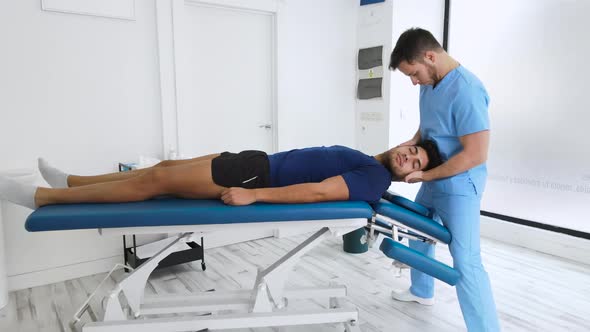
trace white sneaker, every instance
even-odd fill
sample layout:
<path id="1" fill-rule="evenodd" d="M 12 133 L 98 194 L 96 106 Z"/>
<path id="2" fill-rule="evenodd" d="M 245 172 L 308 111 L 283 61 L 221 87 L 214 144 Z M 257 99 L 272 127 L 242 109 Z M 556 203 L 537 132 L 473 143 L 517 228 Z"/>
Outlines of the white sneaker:
<path id="1" fill-rule="evenodd" d="M 429 306 L 435 305 L 434 304 L 434 298 L 423 298 L 416 296 L 411 293 L 409 289 L 407 289 L 403 291 L 399 291 L 393 290 L 391 294 L 391 295 L 394 300 L 405 302 L 416 302 L 422 305 Z"/>

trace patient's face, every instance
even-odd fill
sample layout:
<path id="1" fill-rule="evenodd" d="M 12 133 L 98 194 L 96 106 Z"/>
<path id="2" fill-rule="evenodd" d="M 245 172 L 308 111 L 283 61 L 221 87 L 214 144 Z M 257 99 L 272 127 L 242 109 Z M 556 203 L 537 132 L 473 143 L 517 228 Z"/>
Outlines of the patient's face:
<path id="1" fill-rule="evenodd" d="M 388 153 L 389 157 L 390 168 L 394 174 L 395 178 L 402 180 L 409 174 L 413 172 L 423 170 L 429 162 L 427 154 L 423 148 L 416 146 L 401 146 L 390 149 Z"/>

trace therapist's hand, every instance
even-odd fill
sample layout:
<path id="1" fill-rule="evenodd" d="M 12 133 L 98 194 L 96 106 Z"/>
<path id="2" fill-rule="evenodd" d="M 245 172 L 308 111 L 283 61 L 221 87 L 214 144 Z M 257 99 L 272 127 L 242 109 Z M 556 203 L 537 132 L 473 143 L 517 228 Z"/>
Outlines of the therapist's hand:
<path id="1" fill-rule="evenodd" d="M 404 181 L 408 183 L 414 183 L 421 182 L 425 181 L 424 176 L 424 172 L 422 171 L 416 171 L 411 173 L 405 177 Z"/>
<path id="2" fill-rule="evenodd" d="M 237 187 L 231 187 L 224 190 L 221 195 L 221 199 L 225 204 L 232 205 L 248 205 L 256 202 L 256 198 L 255 191 L 253 190 Z"/>

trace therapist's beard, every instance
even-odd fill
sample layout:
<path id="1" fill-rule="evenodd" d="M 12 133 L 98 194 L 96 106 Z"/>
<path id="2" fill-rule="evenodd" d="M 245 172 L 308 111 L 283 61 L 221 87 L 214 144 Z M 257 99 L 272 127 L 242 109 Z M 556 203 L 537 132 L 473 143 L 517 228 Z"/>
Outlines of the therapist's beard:
<path id="1" fill-rule="evenodd" d="M 434 65 L 425 63 L 427 74 L 430 80 L 431 81 L 429 85 L 435 86 L 439 83 L 442 78 L 439 78 L 437 74 L 436 68 Z"/>
<path id="2" fill-rule="evenodd" d="M 434 67 L 430 68 L 428 68 L 429 73 L 431 81 L 433 82 L 432 85 L 435 86 L 440 82 L 441 78 L 439 78 Z"/>

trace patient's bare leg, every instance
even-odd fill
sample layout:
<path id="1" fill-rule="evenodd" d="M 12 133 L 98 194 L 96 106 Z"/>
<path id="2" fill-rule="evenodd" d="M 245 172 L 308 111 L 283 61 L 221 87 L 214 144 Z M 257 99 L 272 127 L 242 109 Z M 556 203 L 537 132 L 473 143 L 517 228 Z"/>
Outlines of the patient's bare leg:
<path id="1" fill-rule="evenodd" d="M 107 182 L 125 180 L 144 174 L 154 167 L 166 167 L 182 165 L 198 162 L 206 160 L 211 160 L 220 154 L 211 154 L 195 158 L 180 160 L 165 160 L 151 167 L 142 169 L 123 172 L 119 172 L 99 175 L 91 176 L 87 176 L 71 175 L 67 176 L 67 183 L 68 187 L 74 187 Z"/>
<path id="2" fill-rule="evenodd" d="M 38 188 L 35 194 L 35 205 L 40 206 L 51 204 L 74 203 L 83 203 L 130 202 L 146 200 L 159 195 L 172 195 L 182 197 L 200 199 L 218 199 L 225 188 L 217 185 L 213 182 L 211 174 L 211 159 L 202 159 L 198 161 L 179 163 L 175 166 L 159 167 L 154 167 L 136 172 L 136 175 L 125 179 L 113 180 L 105 182 L 59 189 L 45 188 Z"/>

